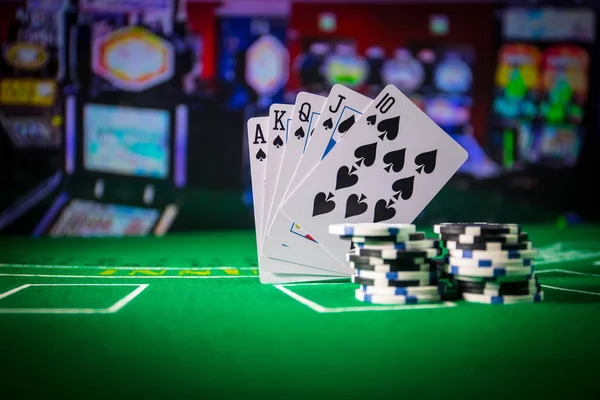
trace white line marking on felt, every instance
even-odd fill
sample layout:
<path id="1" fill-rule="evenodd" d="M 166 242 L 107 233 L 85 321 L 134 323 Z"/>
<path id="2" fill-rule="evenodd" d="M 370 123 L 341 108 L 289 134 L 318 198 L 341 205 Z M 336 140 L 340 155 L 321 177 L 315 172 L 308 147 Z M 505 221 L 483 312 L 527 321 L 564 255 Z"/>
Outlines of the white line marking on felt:
<path id="1" fill-rule="evenodd" d="M 452 307 L 456 306 L 456 303 L 448 302 L 430 304 L 412 305 L 400 305 L 378 306 L 337 307 L 333 308 L 324 307 L 288 289 L 282 285 L 275 285 L 273 286 L 292 298 L 319 313 L 332 313 L 353 312 L 376 311 L 407 310 L 426 309 Z M 284 286 L 299 286 L 303 284 L 287 284 Z M 313 283 L 307 285 L 326 284 L 324 283 Z"/>
<path id="2" fill-rule="evenodd" d="M 562 273 L 578 275 L 596 277 L 600 277 L 600 274 L 598 274 L 582 272 L 575 271 L 563 269 L 550 269 L 552 270 L 547 270 L 535 271 L 536 274 L 554 272 L 562 272 Z"/>
<path id="3" fill-rule="evenodd" d="M 319 313 L 325 313 L 327 309 L 324 307 L 295 293 L 288 289 L 280 285 L 274 285 L 274 287 L 278 289 L 292 298 Z"/>
<path id="4" fill-rule="evenodd" d="M 0 299 L 5 298 L 17 292 L 29 287 L 47 287 L 78 286 L 126 286 L 137 287 L 133 291 L 123 298 L 118 301 L 110 307 L 105 309 L 89 308 L 0 308 L 0 314 L 106 314 L 115 313 L 128 304 L 144 290 L 150 285 L 148 284 L 95 284 L 92 283 L 88 284 L 27 284 L 8 291 L 4 293 L 0 294 Z"/>
<path id="5" fill-rule="evenodd" d="M 110 313 L 114 313 L 118 311 L 133 300 L 136 297 L 144 290 L 150 285 L 147 284 L 140 284 L 137 289 L 136 289 L 122 299 L 118 301 L 106 310 Z"/>
<path id="6" fill-rule="evenodd" d="M 207 279 L 230 278 L 258 278 L 258 275 L 234 275 L 212 276 L 144 276 L 140 275 L 130 276 L 117 276 L 89 275 L 59 275 L 37 274 L 8 274 L 0 273 L 0 276 L 13 277 L 31 277 L 54 278 L 74 278 L 97 279 Z"/>
<path id="7" fill-rule="evenodd" d="M 246 270 L 258 270 L 258 267 L 229 267 L 225 266 L 213 267 L 160 267 L 152 266 L 148 267 L 138 266 L 85 266 L 63 265 L 26 264 L 14 264 L 0 263 L 0 268 L 45 268 L 68 269 L 101 269 L 124 270 L 172 270 L 176 271 L 183 270 L 225 270 L 229 269 Z"/>
<path id="8" fill-rule="evenodd" d="M 588 294 L 593 295 L 600 296 L 600 293 L 595 292 L 585 291 L 573 289 L 564 288 L 546 285 L 541 285 L 542 287 L 547 288 L 553 289 L 561 291 L 576 292 L 574 293 Z"/>

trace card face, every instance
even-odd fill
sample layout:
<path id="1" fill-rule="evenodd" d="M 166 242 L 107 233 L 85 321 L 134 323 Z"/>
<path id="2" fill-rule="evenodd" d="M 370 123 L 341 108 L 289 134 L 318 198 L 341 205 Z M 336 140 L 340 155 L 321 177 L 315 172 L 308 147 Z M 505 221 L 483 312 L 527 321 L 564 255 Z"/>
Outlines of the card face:
<path id="1" fill-rule="evenodd" d="M 326 98 L 301 91 L 297 97 L 289 130 L 279 174 L 279 180 L 274 194 L 272 211 L 274 215 L 270 226 L 265 229 L 262 253 L 268 257 L 319 268 L 331 273 L 346 276 L 350 273 L 350 269 L 336 260 L 332 255 L 320 246 L 297 224 L 280 211 L 280 204 L 308 141 L 309 132 L 313 130 L 317 122 Z"/>
<path id="2" fill-rule="evenodd" d="M 284 272 L 292 274 L 296 274 L 311 275 L 315 272 L 320 275 L 332 274 L 323 270 L 312 268 L 291 262 L 285 262 L 278 260 L 270 259 L 264 256 L 260 250 L 263 246 L 265 221 L 264 207 L 265 195 L 265 180 L 267 176 L 270 143 L 269 136 L 270 132 L 269 127 L 269 117 L 259 117 L 249 119 L 247 125 L 253 201 L 256 231 L 256 238 L 258 253 L 259 269 L 261 281 L 266 283 L 283 282 L 291 282 L 298 281 L 299 276 L 277 277 L 271 274 L 275 272 Z M 318 279 L 313 277 L 311 280 Z"/>
<path id="3" fill-rule="evenodd" d="M 272 212 L 277 215 L 283 197 L 287 190 L 292 177 L 308 143 L 310 132 L 315 129 L 323 106 L 327 98 L 306 92 L 300 92 L 297 96 L 288 133 L 289 137 L 284 150 L 277 184 L 275 189 Z M 266 229 L 267 236 L 274 220 L 276 215 L 273 215 L 268 218 L 272 222 Z M 303 232 L 296 232 L 305 236 Z"/>
<path id="4" fill-rule="evenodd" d="M 315 129 L 311 133 L 308 145 L 299 162 L 284 199 L 286 199 L 315 168 L 336 144 L 352 127 L 373 100 L 344 86 L 336 84 L 332 88 L 322 109 L 321 115 Z"/>
<path id="5" fill-rule="evenodd" d="M 292 118 L 294 105 L 282 104 L 272 104 L 269 110 L 269 140 L 268 145 L 269 159 L 267 163 L 267 169 L 265 181 L 264 215 L 265 221 L 264 229 L 270 225 L 270 216 L 281 166 L 285 149 L 288 139 L 288 132 Z"/>
<path id="6" fill-rule="evenodd" d="M 354 126 L 302 183 L 283 203 L 282 210 L 316 238 L 333 255 L 342 262 L 350 247 L 348 242 L 328 233 L 328 225 L 336 223 L 381 222 L 396 223 L 411 223 L 467 159 L 467 152 L 460 146 L 393 85 L 388 85 L 371 104 Z"/>

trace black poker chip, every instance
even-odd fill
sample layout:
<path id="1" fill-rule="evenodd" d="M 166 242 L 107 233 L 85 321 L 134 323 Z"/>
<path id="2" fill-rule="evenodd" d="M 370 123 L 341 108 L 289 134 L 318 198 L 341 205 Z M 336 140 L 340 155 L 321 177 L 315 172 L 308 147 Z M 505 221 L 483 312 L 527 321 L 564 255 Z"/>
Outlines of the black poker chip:
<path id="1" fill-rule="evenodd" d="M 428 260 L 423 263 L 412 263 L 414 262 L 406 263 L 384 264 L 376 264 L 356 262 L 351 263 L 354 268 L 367 271 L 382 272 L 405 272 L 428 271 L 441 271 L 444 269 L 439 267 L 440 261 L 443 265 L 444 260 Z"/>
<path id="2" fill-rule="evenodd" d="M 412 280 L 404 280 L 372 279 L 360 277 L 353 275 L 351 279 L 353 283 L 369 286 L 397 287 L 427 286 L 437 286 L 439 283 L 438 279 Z"/>
<path id="3" fill-rule="evenodd" d="M 484 222 L 473 222 L 469 223 L 443 223 L 434 225 L 434 232 L 440 234 L 449 234 L 454 235 L 461 234 L 465 234 L 477 236 L 495 235 L 502 234 L 517 234 L 521 233 L 521 226 L 517 224 L 489 223 Z"/>
<path id="4" fill-rule="evenodd" d="M 514 244 L 529 241 L 529 233 L 521 233 L 519 234 L 505 234 L 482 236 L 477 236 L 462 234 L 441 234 L 440 237 L 444 243 L 448 241 L 452 241 L 460 243 L 497 243 Z"/>
<path id="5" fill-rule="evenodd" d="M 492 290 L 496 291 L 498 296 L 509 295 L 525 295 L 529 294 L 534 286 L 537 293 L 542 290 L 536 276 L 532 279 L 527 279 L 511 282 L 502 282 L 498 283 L 491 281 L 480 282 L 455 279 L 453 283 L 459 293 L 464 293 L 483 294 L 486 290 Z"/>
<path id="6" fill-rule="evenodd" d="M 400 268 L 404 266 L 419 265 L 428 261 L 433 261 L 428 259 L 425 257 L 404 257 L 393 259 L 385 259 L 378 257 L 374 257 L 362 255 L 358 255 L 353 252 L 347 254 L 347 260 L 356 264 L 367 264 L 378 265 L 383 264 L 387 265 L 396 266 Z"/>

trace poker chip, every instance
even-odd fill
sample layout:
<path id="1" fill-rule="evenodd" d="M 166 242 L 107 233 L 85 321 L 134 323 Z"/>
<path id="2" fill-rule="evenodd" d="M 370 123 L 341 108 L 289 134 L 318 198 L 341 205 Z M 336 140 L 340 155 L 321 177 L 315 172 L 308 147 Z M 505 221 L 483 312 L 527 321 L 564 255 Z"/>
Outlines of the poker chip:
<path id="1" fill-rule="evenodd" d="M 402 304 L 417 304 L 441 302 L 441 294 L 427 295 L 422 295 L 418 294 L 410 295 L 396 295 L 390 296 L 386 295 L 370 294 L 358 289 L 355 292 L 355 298 L 360 301 L 367 303 L 383 305 Z"/>
<path id="2" fill-rule="evenodd" d="M 329 226 L 329 233 L 332 234 L 342 236 L 387 236 L 411 233 L 416 232 L 416 226 L 412 224 L 396 224 L 374 223 L 357 223 L 355 224 L 333 224 Z"/>
<path id="3" fill-rule="evenodd" d="M 502 284 L 515 283 L 523 281 L 528 281 L 537 277 L 534 272 L 533 274 L 527 275 L 506 276 L 492 277 L 470 276 L 458 275 L 454 275 L 452 278 L 453 281 L 471 282 L 478 283 L 489 283 Z"/>
<path id="4" fill-rule="evenodd" d="M 437 263 L 427 262 L 419 264 L 408 263 L 390 264 L 376 264 L 362 263 L 350 262 L 351 269 L 358 269 L 366 271 L 370 271 L 383 273 L 388 272 L 399 272 L 422 271 L 436 271 L 439 269 Z"/>
<path id="5" fill-rule="evenodd" d="M 528 267 L 534 265 L 534 259 L 529 258 L 525 259 L 477 259 L 454 257 L 448 257 L 447 262 L 451 265 L 460 267 L 473 268 L 514 267 Z"/>
<path id="6" fill-rule="evenodd" d="M 500 260 L 516 259 L 527 258 L 532 259 L 538 256 L 538 249 L 520 250 L 508 250 L 494 251 L 476 250 L 454 249 L 450 249 L 448 252 L 451 257 L 455 257 L 469 259 L 477 259 Z"/>
<path id="7" fill-rule="evenodd" d="M 363 256 L 355 254 L 356 253 L 352 252 L 346 255 L 347 261 L 361 264 L 382 265 L 406 265 L 415 264 L 413 265 L 428 263 L 428 257 L 404 257 L 396 259 L 385 259 L 378 257 Z"/>
<path id="8" fill-rule="evenodd" d="M 408 296 L 413 295 L 431 295 L 442 294 L 444 290 L 444 285 L 423 286 L 403 287 L 390 287 L 372 286 L 362 285 L 358 288 L 362 291 L 368 294 L 383 295 L 387 296 L 400 295 Z"/>
<path id="9" fill-rule="evenodd" d="M 450 250 L 456 249 L 467 250 L 501 251 L 512 250 L 526 250 L 534 248 L 531 241 L 524 241 L 517 243 L 509 244 L 497 242 L 473 243 L 462 243 L 455 241 L 447 240 L 442 242 L 445 247 Z"/>
<path id="10" fill-rule="evenodd" d="M 403 287 L 426 286 L 437 286 L 439 282 L 438 279 L 423 279 L 401 280 L 378 279 L 374 279 L 359 277 L 354 274 L 351 278 L 352 282 L 357 284 L 370 286 L 385 287 Z"/>
<path id="11" fill-rule="evenodd" d="M 465 293 L 462 294 L 463 299 L 468 302 L 488 304 L 512 304 L 533 303 L 537 303 L 542 301 L 544 296 L 544 291 L 539 292 L 534 294 L 524 295 L 518 295 L 514 296 L 508 295 L 502 296 L 498 296 L 481 294 Z"/>
<path id="12" fill-rule="evenodd" d="M 411 233 L 401 233 L 393 235 L 383 236 L 347 236 L 343 235 L 339 237 L 342 239 L 351 241 L 354 243 L 377 244 L 382 243 L 394 243 L 410 241 L 424 240 L 426 236 L 424 232 L 415 232 Z"/>
<path id="13" fill-rule="evenodd" d="M 517 281 L 500 283 L 493 281 L 488 281 L 478 282 L 463 280 L 456 280 L 456 286 L 459 292 L 464 293 L 468 293 L 492 295 L 498 296 L 503 295 L 522 295 L 533 294 L 541 291 L 541 287 L 538 282 L 535 276 L 530 279 L 525 279 Z"/>
<path id="14" fill-rule="evenodd" d="M 484 236 L 478 236 L 465 234 L 451 235 L 447 235 L 441 234 L 440 237 L 443 241 L 453 241 L 461 243 L 466 243 L 470 244 L 477 243 L 495 243 L 514 244 L 530 240 L 528 233 L 521 233 L 519 234 L 507 234 Z"/>
<path id="15" fill-rule="evenodd" d="M 409 280 L 417 279 L 419 280 L 428 279 L 430 280 L 439 278 L 439 274 L 437 270 L 433 271 L 402 271 L 384 272 L 380 272 L 358 269 L 353 272 L 359 277 L 378 280 L 380 279 L 395 280 Z"/>
<path id="16" fill-rule="evenodd" d="M 383 259 L 389 259 L 418 258 L 433 258 L 442 254 L 442 249 L 435 248 L 416 250 L 407 250 L 385 249 L 373 249 L 355 248 L 353 253 L 360 256 L 377 257 Z"/>
<path id="17" fill-rule="evenodd" d="M 364 249 L 385 250 L 383 249 L 400 250 L 424 250 L 434 248 L 441 248 L 441 241 L 432 239 L 427 240 L 409 241 L 401 242 L 397 242 L 365 243 L 355 243 L 357 248 Z"/>
<path id="18" fill-rule="evenodd" d="M 438 234 L 446 234 L 455 235 L 462 234 L 478 236 L 505 234 L 517 234 L 521 233 L 521 227 L 517 224 L 505 224 L 481 222 L 476 222 L 472 223 L 443 223 L 434 225 L 434 232 Z"/>
<path id="19" fill-rule="evenodd" d="M 455 275 L 463 275 L 475 277 L 488 277 L 511 276 L 528 276 L 534 273 L 534 266 L 512 267 L 492 267 L 488 268 L 468 267 L 463 267 L 450 264 L 445 267 L 446 272 Z"/>

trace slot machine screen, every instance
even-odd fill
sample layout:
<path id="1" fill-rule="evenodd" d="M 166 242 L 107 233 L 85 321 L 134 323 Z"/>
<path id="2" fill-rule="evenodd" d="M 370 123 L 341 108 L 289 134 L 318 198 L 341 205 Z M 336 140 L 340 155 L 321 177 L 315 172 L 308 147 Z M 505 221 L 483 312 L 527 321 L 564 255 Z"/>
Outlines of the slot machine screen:
<path id="1" fill-rule="evenodd" d="M 50 231 L 50 236 L 66 236 L 89 237 L 95 236 L 100 237 L 113 236 L 117 237 L 126 236 L 141 236 L 148 235 L 160 216 L 160 210 L 110 204 L 104 204 L 76 199 L 70 202 Z"/>
<path id="2" fill-rule="evenodd" d="M 169 176 L 170 154 L 170 114 L 167 110 L 150 109 L 94 104 L 87 104 L 84 109 L 84 167 L 90 171 L 109 173 L 131 176 L 164 179 Z"/>

